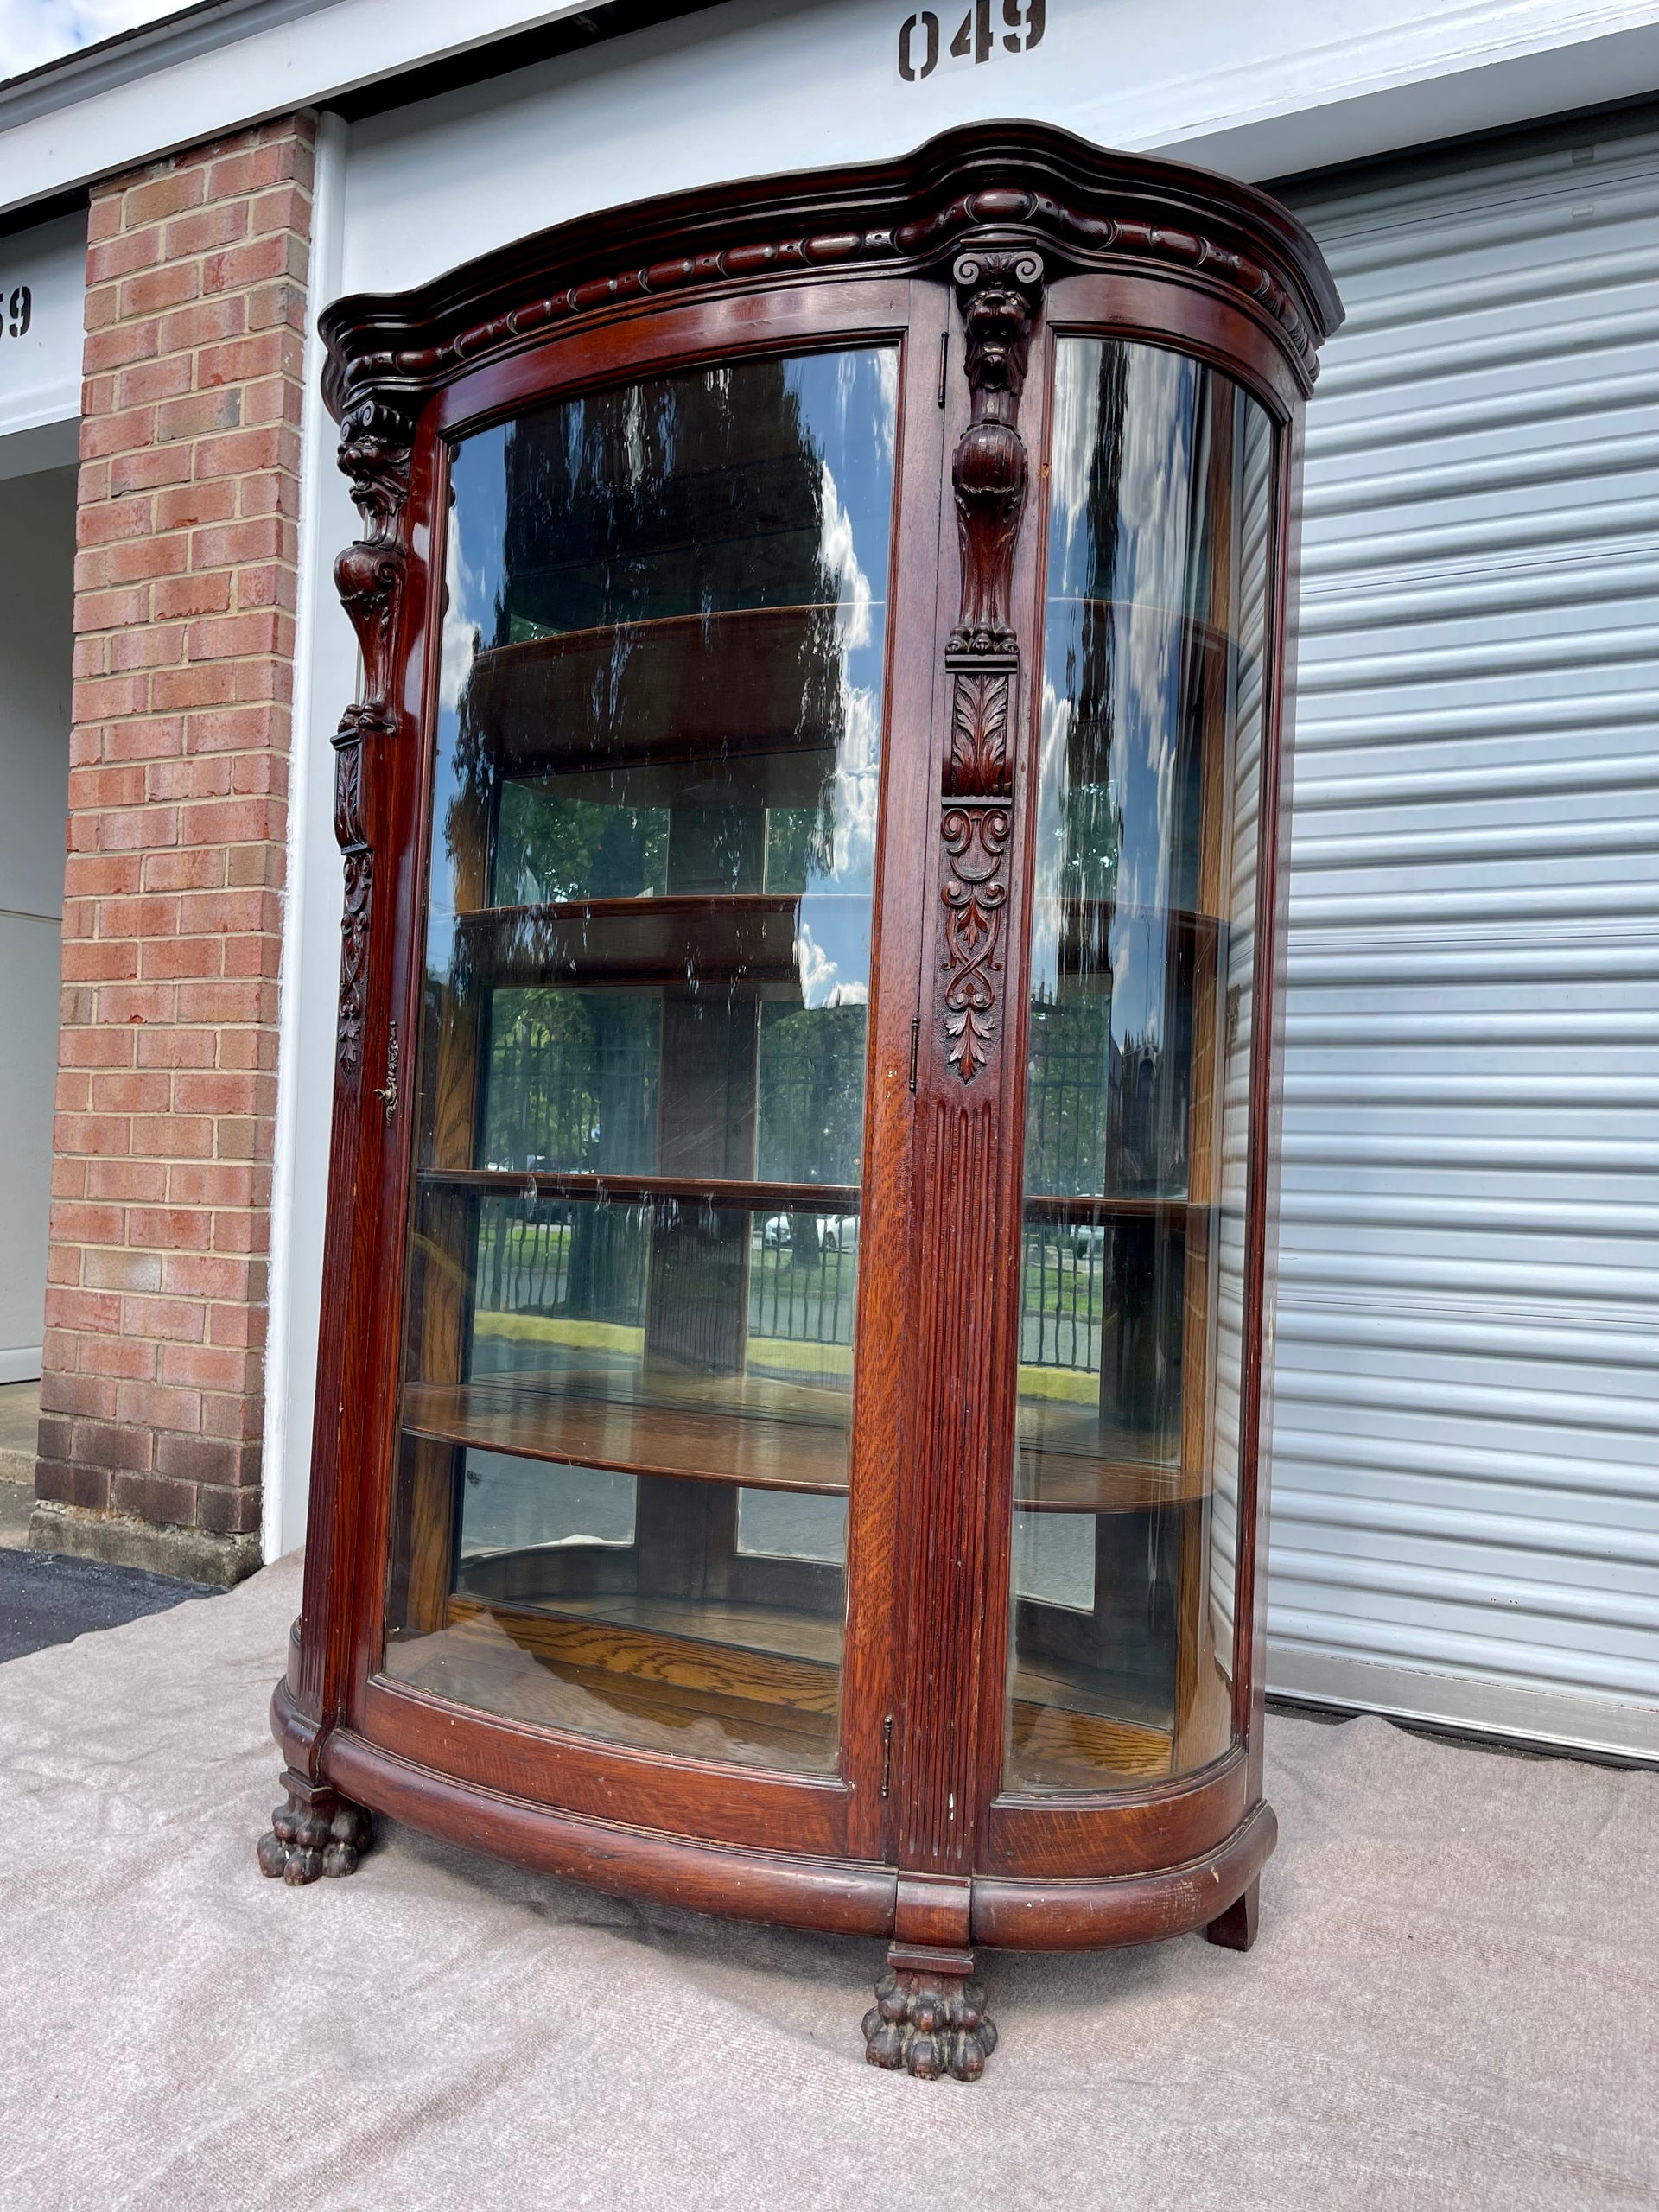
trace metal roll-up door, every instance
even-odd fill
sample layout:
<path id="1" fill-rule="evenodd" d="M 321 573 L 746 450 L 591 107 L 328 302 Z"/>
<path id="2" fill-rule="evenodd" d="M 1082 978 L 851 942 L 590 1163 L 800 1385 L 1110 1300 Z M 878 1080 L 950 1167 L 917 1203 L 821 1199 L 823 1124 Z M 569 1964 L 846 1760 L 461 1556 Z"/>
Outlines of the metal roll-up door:
<path id="1" fill-rule="evenodd" d="M 1277 1331 L 1268 1685 L 1279 1693 L 1636 1756 L 1659 1757 L 1659 132 L 1592 139 L 1582 139 L 1297 199 L 1329 257 L 1349 312 L 1310 409 L 1297 710 L 1283 1196 Z"/>

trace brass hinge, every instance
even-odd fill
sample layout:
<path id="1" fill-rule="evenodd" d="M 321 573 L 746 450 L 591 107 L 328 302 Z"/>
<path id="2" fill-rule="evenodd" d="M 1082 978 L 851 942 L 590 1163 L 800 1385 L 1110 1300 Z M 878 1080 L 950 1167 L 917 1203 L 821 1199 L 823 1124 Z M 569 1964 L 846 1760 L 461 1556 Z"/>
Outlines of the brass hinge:
<path id="1" fill-rule="evenodd" d="M 880 1795 L 882 1801 L 888 1799 L 890 1792 L 893 1737 L 894 1722 L 893 1714 L 888 1714 L 883 1721 L 883 1765 Z"/>

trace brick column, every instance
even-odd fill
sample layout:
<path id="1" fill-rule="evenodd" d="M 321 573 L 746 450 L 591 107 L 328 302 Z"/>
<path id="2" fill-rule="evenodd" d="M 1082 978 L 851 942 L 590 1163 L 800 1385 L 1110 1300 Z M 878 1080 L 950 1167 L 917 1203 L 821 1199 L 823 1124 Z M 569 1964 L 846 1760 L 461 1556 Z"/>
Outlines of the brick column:
<path id="1" fill-rule="evenodd" d="M 31 1544 L 228 1584 L 259 1564 L 260 1446 L 294 621 L 300 414 L 314 125 L 299 115 L 197 149 L 95 188 L 90 208 L 59 1089 L 40 1437 Z"/>

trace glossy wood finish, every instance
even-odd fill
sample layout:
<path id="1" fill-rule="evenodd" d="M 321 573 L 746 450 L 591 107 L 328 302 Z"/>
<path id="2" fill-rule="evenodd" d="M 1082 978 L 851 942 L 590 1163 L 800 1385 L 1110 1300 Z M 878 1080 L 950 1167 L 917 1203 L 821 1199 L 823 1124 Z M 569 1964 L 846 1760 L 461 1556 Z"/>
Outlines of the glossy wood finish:
<path id="1" fill-rule="evenodd" d="M 770 1848 L 748 1846 L 740 1853 L 670 1825 L 677 1805 L 665 1794 L 659 1825 L 649 1827 L 562 1808 L 548 1801 L 451 1777 L 419 1754 L 406 1758 L 345 1728 L 332 1735 L 326 1757 L 330 1778 L 343 1794 L 434 1834 L 603 1889 L 690 1910 L 731 1913 L 754 1923 L 804 1926 L 847 1935 L 881 1935 L 892 1926 L 898 1876 L 892 1867 L 824 1853 L 815 1842 L 816 1822 L 793 1832 L 790 1842 Z M 741 1882 L 741 1898 L 734 1898 L 733 1882 Z"/>
<path id="2" fill-rule="evenodd" d="M 752 1918 L 876 1934 L 957 1961 L 971 1942 L 1049 1948 L 1226 1927 L 1273 1846 L 1273 1815 L 1261 1802 L 1262 1335 L 1268 1293 L 1288 747 L 1274 686 L 1255 952 L 1234 1750 L 1196 1774 L 1171 1779 L 1172 1734 L 1119 1713 L 1057 1713 L 1016 1678 L 1013 1725 L 1084 1739 L 1120 1788 L 1002 1791 L 1010 1537 L 1014 1503 L 1063 1514 L 1204 1501 L 1211 1479 L 1204 1423 L 1189 1420 L 1168 1465 L 1076 1451 L 1064 1401 L 1017 1407 L 1025 1001 L 1043 603 L 1039 485 L 1058 334 L 1112 333 L 1195 353 L 1252 391 L 1279 426 L 1273 667 L 1283 671 L 1299 410 L 1338 307 L 1312 241 L 1262 194 L 1161 162 L 1108 155 L 1034 124 L 953 132 L 903 163 L 689 196 L 575 223 L 398 300 L 346 300 L 326 311 L 327 385 L 366 528 L 340 575 L 364 646 L 365 695 L 341 725 L 340 822 L 349 881 L 304 1628 L 272 1713 L 296 1790 L 332 1791 L 445 1835 L 607 1887 Z M 533 404 L 688 364 L 867 342 L 902 346 L 887 652 L 862 1185 L 746 1182 L 696 1159 L 660 1174 L 586 1175 L 475 1164 L 475 1039 L 454 1029 L 421 1058 L 423 906 L 443 587 L 439 564 L 452 438 Z M 857 1359 L 821 1388 L 731 1375 L 669 1391 L 612 1373 L 563 1373 L 556 1402 L 517 1378 L 467 1376 L 453 1293 L 404 1252 L 410 1199 L 461 1236 L 464 1211 L 498 1198 L 858 1217 Z M 416 1680 L 385 1638 L 394 1465 L 414 1454 L 410 1511 L 441 1519 L 461 1448 L 707 1486 L 849 1498 L 847 1617 L 823 1627 L 839 1643 L 841 1684 L 798 1618 L 786 1637 L 755 1600 L 717 1648 L 668 1615 L 501 1588 L 475 1590 L 440 1544 L 409 1616 L 430 1628 L 431 1670 Z M 642 768 L 722 746 L 735 762 L 789 750 L 791 661 L 811 607 L 712 617 L 744 644 L 753 680 L 734 696 L 708 623 L 668 622 L 639 664 Z M 708 907 L 686 895 L 496 907 L 461 868 L 457 927 L 493 984 L 670 976 Z M 606 642 L 575 632 L 480 655 L 480 741 L 508 763 L 526 718 L 546 729 L 594 675 Z M 1209 1219 L 1214 1061 L 1195 1073 L 1190 1197 L 1039 1198 L 1032 1218 L 1072 1229 Z M 797 902 L 759 892 L 721 905 L 733 974 L 791 985 Z M 1215 996 L 1228 929 L 1211 880 L 1176 930 L 1198 995 Z M 811 1747 L 821 1773 L 771 1772 L 753 1756 L 768 1727 Z M 467 1669 L 511 1671 L 522 1704 L 489 1716 L 469 1702 Z M 438 1156 L 416 1175 L 409 1100 L 437 1099 Z M 1236 656 L 1215 624 L 1192 620 L 1191 653 L 1224 674 Z M 425 1379 L 401 1391 L 398 1348 L 413 1311 Z M 594 1698 L 626 1719 L 628 1743 L 582 1732 Z M 993 957 L 959 933 L 975 897 L 995 922 Z M 709 1748 L 706 1725 L 741 1713 L 743 1758 Z M 1012 343 L 1030 350 L 1022 391 L 996 365 Z M 1062 918 L 1062 944 L 1104 925 L 1081 906 Z"/>
<path id="3" fill-rule="evenodd" d="M 560 1809 L 499 1789 L 478 1791 L 343 1729 L 332 1734 L 323 1760 L 329 1783 L 345 1796 L 449 1840 L 609 1890 L 693 1910 L 732 1913 L 731 1882 L 741 1878 L 741 1918 L 850 1935 L 883 1935 L 894 1928 L 902 1876 L 893 1866 L 815 1854 L 804 1837 L 796 1849 L 731 1851 L 716 1844 Z M 1141 1943 L 1227 1923 L 1228 1910 L 1257 1879 L 1276 1837 L 1272 1809 L 1260 1804 L 1212 1853 L 1151 1873 L 1093 1878 L 976 1878 L 964 1939 L 996 1948 L 1051 1950 Z"/>
<path id="4" fill-rule="evenodd" d="M 1212 1924 L 1256 1880 L 1276 1841 L 1276 1821 L 1270 1806 L 1258 1802 L 1250 1814 L 1218 1847 L 1188 1862 L 1160 1865 L 1156 1872 L 1045 1881 L 1036 1878 L 985 1877 L 974 1885 L 972 1933 L 974 1942 L 997 1948 L 1052 1950 L 1144 1942 L 1189 1933 Z"/>

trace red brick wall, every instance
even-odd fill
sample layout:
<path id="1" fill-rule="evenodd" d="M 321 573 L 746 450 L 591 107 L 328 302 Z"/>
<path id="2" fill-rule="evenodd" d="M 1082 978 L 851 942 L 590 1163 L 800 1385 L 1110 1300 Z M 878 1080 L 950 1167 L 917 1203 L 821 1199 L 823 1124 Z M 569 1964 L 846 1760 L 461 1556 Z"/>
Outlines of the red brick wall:
<path id="1" fill-rule="evenodd" d="M 89 223 L 60 1052 L 40 1448 L 32 1542 L 230 1581 L 257 1563 L 267 1257 L 296 578 L 299 434 L 314 126 L 299 116 L 193 150 L 93 189 Z"/>

